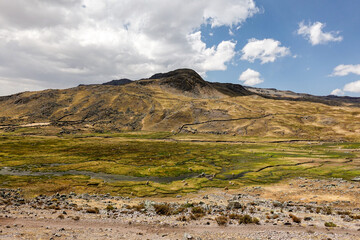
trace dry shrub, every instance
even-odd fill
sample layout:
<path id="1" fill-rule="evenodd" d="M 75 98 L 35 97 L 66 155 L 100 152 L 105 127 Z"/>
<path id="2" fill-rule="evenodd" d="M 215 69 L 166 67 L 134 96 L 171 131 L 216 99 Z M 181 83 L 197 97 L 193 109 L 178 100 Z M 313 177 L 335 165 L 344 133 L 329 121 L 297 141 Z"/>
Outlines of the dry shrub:
<path id="1" fill-rule="evenodd" d="M 90 208 L 85 211 L 88 213 L 95 214 L 99 214 L 100 211 L 99 210 L 96 206 L 95 208 Z"/>
<path id="2" fill-rule="evenodd" d="M 198 220 L 205 215 L 198 213 L 195 214 L 191 213 L 190 212 L 189 219 L 192 220 Z"/>
<path id="3" fill-rule="evenodd" d="M 335 223 L 331 222 L 325 222 L 324 226 L 325 224 L 325 227 L 337 227 L 337 225 Z"/>
<path id="4" fill-rule="evenodd" d="M 137 211 L 139 212 L 143 209 L 145 209 L 145 204 L 143 203 L 141 203 L 137 205 L 134 205 L 132 208 Z"/>
<path id="5" fill-rule="evenodd" d="M 197 220 L 206 215 L 206 211 L 201 207 L 193 207 L 191 210 L 190 219 L 195 220 Z"/>
<path id="6" fill-rule="evenodd" d="M 173 214 L 177 214 L 185 212 L 187 208 L 181 206 L 177 208 L 173 213 Z"/>
<path id="7" fill-rule="evenodd" d="M 301 218 L 299 218 L 296 216 L 292 214 L 289 214 L 289 217 L 292 218 L 293 222 L 297 223 L 301 223 Z"/>
<path id="8" fill-rule="evenodd" d="M 240 219 L 241 215 L 233 213 L 232 212 L 229 216 L 230 219 Z"/>
<path id="9" fill-rule="evenodd" d="M 168 204 L 155 204 L 154 207 L 155 208 L 155 212 L 159 215 L 164 215 L 168 216 L 172 214 L 173 212 L 173 211 L 172 207 Z"/>
<path id="10" fill-rule="evenodd" d="M 109 204 L 108 206 L 107 204 L 106 210 L 109 211 L 113 211 L 114 209 L 114 207 L 113 206 Z"/>
<path id="11" fill-rule="evenodd" d="M 84 209 L 81 207 L 77 207 L 73 209 L 76 211 L 82 211 Z"/>
<path id="12" fill-rule="evenodd" d="M 340 215 L 349 215 L 352 213 L 349 211 L 337 211 L 337 214 Z"/>
<path id="13" fill-rule="evenodd" d="M 228 218 L 225 216 L 219 216 L 215 218 L 216 221 L 218 225 L 222 226 L 226 226 L 228 222 Z"/>
<path id="14" fill-rule="evenodd" d="M 205 210 L 201 207 L 194 207 L 191 209 L 191 213 L 196 214 L 205 215 Z"/>
<path id="15" fill-rule="evenodd" d="M 249 224 L 253 223 L 255 224 L 259 224 L 259 219 L 255 218 L 256 217 L 251 217 L 251 216 L 247 214 L 245 215 L 240 215 L 239 222 L 239 224 Z"/>
<path id="16" fill-rule="evenodd" d="M 328 215 L 331 215 L 332 213 L 332 208 L 330 207 L 324 207 L 323 210 L 324 213 Z"/>
<path id="17" fill-rule="evenodd" d="M 187 221 L 189 220 L 185 217 L 187 216 L 181 215 L 183 216 L 180 216 L 175 220 L 180 221 Z"/>

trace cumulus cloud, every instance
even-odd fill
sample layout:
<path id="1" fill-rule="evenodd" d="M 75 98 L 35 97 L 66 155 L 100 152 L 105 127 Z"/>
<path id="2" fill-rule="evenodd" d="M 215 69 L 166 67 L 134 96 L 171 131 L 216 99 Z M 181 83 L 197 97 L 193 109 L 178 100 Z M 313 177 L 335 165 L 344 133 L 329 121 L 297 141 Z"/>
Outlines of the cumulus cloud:
<path id="1" fill-rule="evenodd" d="M 356 81 L 349 83 L 344 86 L 344 91 L 356 93 L 360 93 L 360 80 Z"/>
<path id="2" fill-rule="evenodd" d="M 191 45 L 193 49 L 197 54 L 197 60 L 193 63 L 193 68 L 197 69 L 203 75 L 208 69 L 215 70 L 226 70 L 228 66 L 224 65 L 235 56 L 235 50 L 236 42 L 228 41 L 223 41 L 216 47 L 207 48 L 205 43 L 201 39 L 201 32 L 199 31 L 195 33 L 188 36 L 188 40 Z"/>
<path id="3" fill-rule="evenodd" d="M 299 22 L 299 27 L 297 31 L 298 34 L 301 35 L 309 41 L 312 45 L 325 44 L 329 42 L 339 42 L 343 40 L 343 36 L 339 36 L 339 32 L 337 31 L 327 32 L 323 32 L 322 28 L 323 29 L 326 25 L 324 23 L 318 22 L 313 23 L 313 24 L 309 23 L 308 25 L 304 24 L 304 22 Z"/>
<path id="4" fill-rule="evenodd" d="M 352 82 L 351 82 L 347 84 L 342 88 L 344 89 L 336 89 L 331 92 L 331 95 L 339 95 L 337 96 L 345 95 L 345 92 L 358 93 L 360 93 L 360 80 Z"/>
<path id="5" fill-rule="evenodd" d="M 345 65 L 341 64 L 334 68 L 333 73 L 332 72 L 331 76 L 345 76 L 352 73 L 355 74 L 360 75 L 360 64 L 356 65 Z"/>
<path id="6" fill-rule="evenodd" d="M 253 0 L 199 0 L 195 1 L 189 0 L 124 0 L 120 1 L 108 0 L 101 1 L 95 0 L 60 0 L 56 1 L 40 0 L 31 1 L 21 0 L 0 1 L 0 78 L 13 83 L 11 88 L 2 94 L 6 94 L 27 89 L 23 86 L 34 85 L 33 89 L 52 87 L 68 87 L 81 83 L 97 83 L 121 77 L 138 78 L 151 75 L 156 72 L 162 72 L 182 67 L 192 68 L 204 74 L 208 71 L 219 70 L 225 70 L 228 62 L 234 57 L 236 42 L 232 41 L 223 41 L 214 46 L 206 46 L 201 34 L 201 26 L 209 24 L 213 28 L 223 26 L 232 27 L 240 26 L 248 18 L 259 12 Z"/>
<path id="7" fill-rule="evenodd" d="M 249 39 L 247 44 L 243 47 L 242 51 L 242 55 L 241 59 L 246 60 L 250 62 L 254 62 L 257 59 L 261 60 L 261 64 L 262 64 L 270 62 L 274 62 L 277 58 L 286 56 L 291 54 L 289 48 L 281 46 L 281 42 L 277 41 L 273 39 L 268 39 L 258 40 L 254 38 L 253 39 Z"/>
<path id="8" fill-rule="evenodd" d="M 253 86 L 261 83 L 264 81 L 261 77 L 261 74 L 258 72 L 249 68 L 247 70 L 242 73 L 239 77 L 239 80 L 243 82 L 244 85 Z"/>
<path id="9" fill-rule="evenodd" d="M 344 91 L 340 89 L 336 89 L 334 90 L 329 94 L 331 95 L 340 96 L 344 95 Z"/>

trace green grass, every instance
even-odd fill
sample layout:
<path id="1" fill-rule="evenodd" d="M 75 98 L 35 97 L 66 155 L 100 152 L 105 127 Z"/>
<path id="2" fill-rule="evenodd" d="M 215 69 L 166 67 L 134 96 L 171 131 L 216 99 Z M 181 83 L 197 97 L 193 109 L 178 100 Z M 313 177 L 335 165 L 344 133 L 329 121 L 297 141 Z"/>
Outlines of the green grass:
<path id="1" fill-rule="evenodd" d="M 168 140 L 173 136 L 169 133 L 135 133 L 100 134 L 65 136 L 23 136 L 7 134 L 0 137 L 0 168 L 7 167 L 35 172 L 56 173 L 63 172 L 61 176 L 48 175 L 42 176 L 16 176 L 0 175 L 0 187 L 23 188 L 29 195 L 42 193 L 75 191 L 80 192 L 106 193 L 141 196 L 165 196 L 197 191 L 202 188 L 215 187 L 223 187 L 236 188 L 240 186 L 252 184 L 269 184 L 278 182 L 284 179 L 300 176 L 314 178 L 340 177 L 348 180 L 360 174 L 359 152 L 347 151 L 360 148 L 360 143 L 334 143 L 318 144 L 296 143 L 268 143 L 261 141 L 257 143 L 239 144 L 220 143 L 178 142 Z M 66 172 L 74 170 L 142 178 L 135 181 L 108 181 L 98 177 L 91 178 L 81 173 L 72 172 L 73 176 Z M 217 175 L 212 181 L 206 178 L 188 178 L 185 183 L 180 180 L 188 176 L 194 176 L 203 173 Z M 233 175 L 238 175 L 238 179 L 232 179 L 233 185 L 229 185 L 229 180 Z M 182 139 L 191 138 L 195 135 L 181 134 Z M 295 164 L 309 162 L 314 162 L 295 166 Z M 145 178 L 150 178 L 150 183 L 146 182 Z M 355 159 L 345 164 L 348 159 Z"/>

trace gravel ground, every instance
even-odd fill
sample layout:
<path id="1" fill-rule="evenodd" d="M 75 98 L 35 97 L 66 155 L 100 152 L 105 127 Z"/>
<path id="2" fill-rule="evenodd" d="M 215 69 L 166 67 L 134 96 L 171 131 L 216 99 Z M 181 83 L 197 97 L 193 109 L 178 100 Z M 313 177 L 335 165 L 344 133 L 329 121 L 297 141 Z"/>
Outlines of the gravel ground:
<path id="1" fill-rule="evenodd" d="M 21 190 L 0 189 L 0 239 L 188 239 L 320 239 L 360 239 L 360 203 L 357 197 L 360 187 L 360 182 L 350 182 L 340 179 L 323 180 L 297 179 L 287 183 L 263 187 L 259 186 L 233 190 L 212 189 L 193 194 L 171 198 L 132 198 L 106 195 L 96 195 L 69 193 L 65 194 L 60 193 L 49 196 L 41 195 L 32 199 L 24 199 L 21 194 Z M 328 201 L 323 199 L 322 193 L 333 196 Z M 225 221 L 222 226 L 218 223 L 221 216 Z M 322 201 L 314 201 L 314 196 L 318 197 Z M 324 226 L 332 222 L 334 227 Z"/>

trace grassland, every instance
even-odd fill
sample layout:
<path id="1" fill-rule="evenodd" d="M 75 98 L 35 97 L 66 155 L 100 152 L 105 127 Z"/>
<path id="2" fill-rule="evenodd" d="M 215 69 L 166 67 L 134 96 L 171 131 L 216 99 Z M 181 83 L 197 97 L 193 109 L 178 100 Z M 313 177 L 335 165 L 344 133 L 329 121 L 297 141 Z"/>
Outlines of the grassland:
<path id="1" fill-rule="evenodd" d="M 270 184 L 294 177 L 325 178 L 335 177 L 349 180 L 360 175 L 360 143 L 287 142 L 288 138 L 281 142 L 271 139 L 241 138 L 233 136 L 213 138 L 209 141 L 207 135 L 175 135 L 166 132 L 156 133 L 141 133 L 94 134 L 50 136 L 33 135 L 29 136 L 24 136 L 18 133 L 3 134 L 0 138 L 0 187 L 13 188 L 22 188 L 28 197 L 43 193 L 48 194 L 56 192 L 72 192 L 107 193 L 123 195 L 146 196 L 156 196 L 174 195 L 197 191 L 203 188 L 216 187 L 237 188 L 246 185 Z M 207 177 L 199 177 L 203 172 Z"/>

